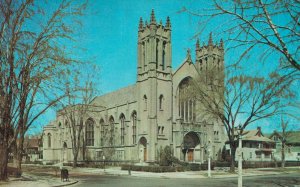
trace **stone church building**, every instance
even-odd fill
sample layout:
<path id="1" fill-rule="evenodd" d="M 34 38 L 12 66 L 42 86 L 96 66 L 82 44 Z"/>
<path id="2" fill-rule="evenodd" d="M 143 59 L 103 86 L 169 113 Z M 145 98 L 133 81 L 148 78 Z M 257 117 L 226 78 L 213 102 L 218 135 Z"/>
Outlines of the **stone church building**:
<path id="1" fill-rule="evenodd" d="M 101 161 L 104 155 L 108 160 L 139 162 L 151 162 L 159 160 L 159 151 L 166 146 L 171 146 L 174 156 L 183 161 L 203 163 L 210 154 L 213 159 L 217 159 L 225 142 L 224 126 L 219 122 L 201 118 L 201 110 L 197 107 L 199 103 L 192 99 L 182 99 L 181 95 L 187 88 L 188 83 L 198 76 L 213 63 L 215 68 L 223 69 L 224 61 L 224 53 L 222 40 L 219 44 L 213 44 L 211 35 L 208 42 L 200 46 L 198 40 L 196 44 L 196 63 L 192 62 L 189 49 L 185 59 L 178 69 L 172 69 L 172 58 L 171 23 L 168 16 L 165 25 L 156 21 L 153 9 L 148 23 L 140 19 L 138 30 L 138 42 L 137 47 L 138 59 L 136 83 L 122 89 L 100 96 L 95 97 L 91 104 L 98 106 L 96 110 L 90 111 L 85 120 L 85 125 L 83 133 L 86 144 L 86 153 L 85 160 L 96 161 Z M 70 136 L 66 119 L 58 111 L 56 119 L 43 128 L 43 153 L 45 162 L 72 162 L 73 157 Z M 79 152 L 79 161 L 84 158 Z"/>

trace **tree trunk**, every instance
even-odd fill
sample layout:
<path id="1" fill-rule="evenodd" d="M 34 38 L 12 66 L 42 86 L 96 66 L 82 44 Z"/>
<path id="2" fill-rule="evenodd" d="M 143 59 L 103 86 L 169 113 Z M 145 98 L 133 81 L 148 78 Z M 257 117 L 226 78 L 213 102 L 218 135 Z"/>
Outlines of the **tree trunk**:
<path id="1" fill-rule="evenodd" d="M 0 161 L 0 181 L 4 181 L 8 179 L 7 170 L 8 159 L 8 155 L 7 142 L 5 141 L 1 142 L 0 143 L 0 156 L 1 154 Z"/>
<path id="2" fill-rule="evenodd" d="M 235 159 L 236 147 L 235 146 L 231 144 L 230 146 L 231 152 L 231 159 L 230 168 L 230 172 L 234 172 L 235 170 Z"/>
<path id="3" fill-rule="evenodd" d="M 282 142 L 281 158 L 281 167 L 284 168 L 285 166 L 285 142 Z"/>
<path id="4" fill-rule="evenodd" d="M 78 152 L 77 150 L 77 154 L 74 154 L 73 163 L 73 168 L 76 168 L 77 166 Z"/>
<path id="5" fill-rule="evenodd" d="M 20 154 L 16 153 L 18 154 L 14 154 L 13 163 L 13 165 L 16 169 L 15 177 L 21 177 L 21 164 L 22 160 L 21 162 L 22 159 L 20 159 Z"/>
<path id="6" fill-rule="evenodd" d="M 16 169 L 17 169 L 16 177 L 21 177 L 21 166 L 23 155 L 23 147 L 24 139 L 22 135 L 21 136 L 19 139 L 19 141 L 16 140 L 16 143 L 14 149 L 14 153 L 13 164 Z"/>

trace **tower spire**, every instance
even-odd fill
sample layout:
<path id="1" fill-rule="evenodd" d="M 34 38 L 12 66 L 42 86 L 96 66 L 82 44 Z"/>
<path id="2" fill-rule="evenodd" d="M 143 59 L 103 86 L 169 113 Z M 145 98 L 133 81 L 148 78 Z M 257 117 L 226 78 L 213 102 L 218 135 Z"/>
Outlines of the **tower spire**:
<path id="1" fill-rule="evenodd" d="M 223 48 L 224 46 L 223 47 L 224 43 L 223 45 L 223 40 L 221 38 L 220 43 L 220 47 Z"/>
<path id="2" fill-rule="evenodd" d="M 166 28 L 171 28 L 171 24 L 169 16 L 168 15 L 166 22 Z"/>
<path id="3" fill-rule="evenodd" d="M 196 45 L 196 50 L 199 50 L 200 49 L 200 45 L 199 38 L 197 38 Z"/>
<path id="4" fill-rule="evenodd" d="M 142 30 L 143 28 L 143 22 L 142 17 L 140 17 L 139 26 L 139 30 Z"/>
<path id="5" fill-rule="evenodd" d="M 212 32 L 210 32 L 209 41 L 208 40 L 208 45 L 212 45 L 211 46 L 213 45 L 212 36 Z"/>
<path id="6" fill-rule="evenodd" d="M 152 9 L 151 13 L 150 24 L 156 24 L 155 13 L 154 14 L 154 9 Z"/>

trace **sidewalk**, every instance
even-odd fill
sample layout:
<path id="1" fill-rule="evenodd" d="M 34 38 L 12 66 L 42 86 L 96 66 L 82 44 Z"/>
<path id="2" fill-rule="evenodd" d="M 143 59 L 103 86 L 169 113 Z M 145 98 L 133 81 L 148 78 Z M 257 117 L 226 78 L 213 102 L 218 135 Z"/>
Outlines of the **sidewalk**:
<path id="1" fill-rule="evenodd" d="M 131 171 L 130 176 L 128 170 L 123 170 L 122 171 L 120 167 L 111 167 L 104 170 L 105 169 L 91 168 L 77 168 L 70 171 L 75 175 L 81 175 L 79 174 L 86 175 L 90 174 L 103 175 L 125 176 L 138 177 L 163 178 L 199 178 L 197 179 L 204 178 L 208 178 L 207 171 L 195 171 L 175 172 L 157 173 L 147 172 L 135 171 Z M 252 176 L 269 175 L 273 175 L 285 173 L 293 173 L 297 172 L 300 173 L 300 168 L 295 167 L 297 168 L 287 168 L 287 169 L 283 171 L 277 168 L 269 168 L 247 169 L 243 169 L 243 176 Z M 238 173 L 230 173 L 226 171 L 220 170 L 212 170 L 211 172 L 212 178 L 218 178 L 237 177 Z"/>
<path id="2" fill-rule="evenodd" d="M 36 173 L 24 172 L 21 178 L 10 178 L 9 182 L 4 182 L 0 183 L 0 186 L 9 187 L 33 187 L 53 187 L 66 186 L 70 185 L 75 184 L 79 181 L 79 177 L 93 175 L 105 175 L 130 177 L 159 178 L 175 178 L 196 179 L 207 178 L 207 171 L 196 171 L 174 172 L 158 173 L 135 171 L 131 171 L 129 176 L 129 170 L 123 170 L 119 167 L 112 167 L 104 169 L 94 168 L 75 168 L 67 167 L 70 177 L 68 182 L 62 182 L 60 178 L 47 170 L 46 168 L 44 172 Z M 283 170 L 279 168 L 269 168 L 247 169 L 243 169 L 243 176 L 250 176 L 273 175 L 285 173 L 300 173 L 300 167 L 291 167 Z M 221 169 L 219 170 L 212 170 L 211 173 L 212 178 L 220 178 L 237 177 L 237 173 L 230 173 L 229 172 Z"/>
<path id="3" fill-rule="evenodd" d="M 21 178 L 10 178 L 9 181 L 0 183 L 0 186 L 7 187 L 54 187 L 67 186 L 75 184 L 79 181 L 71 177 L 70 179 L 69 177 L 69 181 L 61 181 L 60 177 L 55 177 L 47 175 L 41 176 L 34 175 L 26 173 L 23 173 Z"/>

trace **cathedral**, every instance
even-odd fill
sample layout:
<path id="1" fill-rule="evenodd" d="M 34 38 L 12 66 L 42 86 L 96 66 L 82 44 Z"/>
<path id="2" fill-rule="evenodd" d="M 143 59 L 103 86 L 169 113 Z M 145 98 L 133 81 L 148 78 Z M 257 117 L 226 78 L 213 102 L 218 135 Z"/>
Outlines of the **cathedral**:
<path id="1" fill-rule="evenodd" d="M 222 40 L 219 44 L 214 44 L 211 35 L 207 44 L 199 45 L 199 39 L 196 43 L 196 59 L 193 63 L 189 49 L 182 64 L 176 69 L 172 69 L 172 57 L 171 22 L 168 16 L 164 25 L 156 21 L 154 12 L 152 9 L 150 20 L 145 22 L 140 18 L 138 29 L 138 37 L 137 50 L 138 56 L 137 63 L 137 76 L 135 84 L 107 94 L 95 97 L 90 105 L 99 106 L 93 111 L 89 111 L 84 123 L 83 137 L 86 149 L 84 157 L 79 151 L 78 160 L 101 161 L 102 159 L 135 163 L 152 162 L 158 161 L 160 152 L 165 146 L 170 146 L 174 156 L 183 161 L 204 163 L 210 155 L 213 160 L 218 159 L 225 141 L 224 126 L 218 121 L 203 119 L 201 115 L 201 109 L 199 101 L 189 98 L 182 99 L 181 95 L 187 89 L 189 82 L 196 78 L 212 64 L 217 68 L 223 69 L 224 63 L 224 52 Z M 73 162 L 72 145 L 68 122 L 64 116 L 57 112 L 56 119 L 43 128 L 43 156 L 44 162 Z"/>

